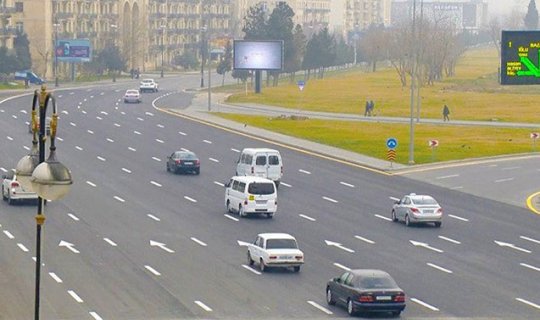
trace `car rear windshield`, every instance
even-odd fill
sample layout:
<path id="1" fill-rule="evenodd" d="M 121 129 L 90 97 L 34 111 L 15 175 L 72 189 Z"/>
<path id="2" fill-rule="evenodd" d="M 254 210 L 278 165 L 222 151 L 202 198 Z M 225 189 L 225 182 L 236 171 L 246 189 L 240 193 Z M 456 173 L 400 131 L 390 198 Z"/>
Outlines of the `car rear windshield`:
<path id="1" fill-rule="evenodd" d="M 249 183 L 248 193 L 252 194 L 265 195 L 273 194 L 274 192 L 274 184 L 272 183 L 258 183 L 254 182 L 250 184 Z"/>
<path id="2" fill-rule="evenodd" d="M 195 160 L 198 158 L 193 154 L 180 154 L 179 158 L 182 159 L 191 160 Z"/>
<path id="3" fill-rule="evenodd" d="M 269 165 L 279 165 L 279 157 L 276 155 L 270 155 L 269 158 Z"/>
<path id="4" fill-rule="evenodd" d="M 293 239 L 268 239 L 266 243 L 266 249 L 298 249 L 297 244 L 295 240 Z"/>
<path id="5" fill-rule="evenodd" d="M 421 205 L 436 205 L 438 204 L 436 200 L 430 197 L 421 197 L 419 198 L 413 198 L 413 200 L 414 204 Z"/>
<path id="6" fill-rule="evenodd" d="M 362 277 L 359 282 L 359 287 L 368 289 L 387 288 L 393 288 L 397 287 L 397 285 L 393 279 L 385 277 Z"/>

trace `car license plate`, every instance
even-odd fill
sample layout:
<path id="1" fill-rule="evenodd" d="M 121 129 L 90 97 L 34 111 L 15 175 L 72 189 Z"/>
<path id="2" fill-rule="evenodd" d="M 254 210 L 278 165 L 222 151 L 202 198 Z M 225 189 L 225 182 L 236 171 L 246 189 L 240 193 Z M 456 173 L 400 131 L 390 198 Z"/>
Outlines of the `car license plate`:
<path id="1" fill-rule="evenodd" d="M 377 295 L 376 300 L 383 301 L 387 301 L 391 300 L 391 296 L 378 296 Z"/>
<path id="2" fill-rule="evenodd" d="M 263 205 L 267 203 L 267 200 L 256 200 L 256 202 L 255 200 L 256 204 Z"/>
<path id="3" fill-rule="evenodd" d="M 185 165 L 191 165 L 194 163 L 192 162 L 184 162 Z"/>
<path id="4" fill-rule="evenodd" d="M 281 256 L 280 258 L 284 260 L 290 260 L 294 257 L 290 256 Z"/>
<path id="5" fill-rule="evenodd" d="M 424 210 L 423 212 L 426 214 L 431 214 L 435 211 L 433 210 Z"/>

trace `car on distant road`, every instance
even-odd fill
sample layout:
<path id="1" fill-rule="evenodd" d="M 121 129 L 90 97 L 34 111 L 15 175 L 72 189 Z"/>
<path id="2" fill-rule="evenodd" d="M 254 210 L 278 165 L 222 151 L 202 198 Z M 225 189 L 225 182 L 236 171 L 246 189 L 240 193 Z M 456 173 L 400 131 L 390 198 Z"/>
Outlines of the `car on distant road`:
<path id="1" fill-rule="evenodd" d="M 155 79 L 143 79 L 140 83 L 139 91 L 142 93 L 146 91 L 157 92 L 158 92 L 158 83 L 153 80 Z"/>
<path id="2" fill-rule="evenodd" d="M 141 96 L 139 91 L 134 89 L 129 89 L 125 92 L 124 99 L 124 103 L 139 103 L 142 101 Z"/>
<path id="3" fill-rule="evenodd" d="M 191 172 L 197 175 L 201 174 L 200 173 L 200 160 L 197 155 L 193 152 L 189 151 L 174 151 L 171 155 L 167 157 L 166 167 L 167 171 L 177 173 L 184 173 Z"/>
<path id="4" fill-rule="evenodd" d="M 247 258 L 248 265 L 252 266 L 257 262 L 261 271 L 263 272 L 271 267 L 283 267 L 285 268 L 292 267 L 295 272 L 299 272 L 301 267 L 304 263 L 304 254 L 298 247 L 297 241 L 292 235 L 284 233 L 262 233 L 257 235 L 257 237 L 254 243 L 248 245 Z"/>
<path id="5" fill-rule="evenodd" d="M 394 205 L 393 205 L 391 217 L 393 222 L 404 221 L 407 226 L 419 223 L 433 223 L 437 227 L 441 227 L 442 222 L 443 210 L 437 201 L 432 197 L 428 195 L 418 195 L 414 193 L 406 195 L 400 200 L 395 201 Z"/>
<path id="6" fill-rule="evenodd" d="M 38 195 L 34 192 L 30 192 L 24 189 L 20 183 L 17 179 L 17 175 L 15 174 L 15 170 L 11 170 L 2 176 L 3 179 L 2 184 L 2 196 L 3 200 L 9 202 L 7 203 L 11 205 L 16 202 L 31 201 L 38 201 Z"/>
<path id="7" fill-rule="evenodd" d="M 352 316 L 358 313 L 390 313 L 395 316 L 399 316 L 406 306 L 406 297 L 404 291 L 398 286 L 393 278 L 386 272 L 380 270 L 370 269 L 356 269 L 347 271 L 340 276 L 332 279 L 327 282 L 326 289 L 326 300 L 329 305 L 333 305 L 338 304 L 346 306 L 348 314 Z"/>

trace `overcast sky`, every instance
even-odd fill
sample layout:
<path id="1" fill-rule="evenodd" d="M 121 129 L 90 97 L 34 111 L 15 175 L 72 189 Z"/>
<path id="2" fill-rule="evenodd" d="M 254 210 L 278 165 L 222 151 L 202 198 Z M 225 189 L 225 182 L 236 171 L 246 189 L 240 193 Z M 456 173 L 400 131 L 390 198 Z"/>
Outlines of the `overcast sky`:
<path id="1" fill-rule="evenodd" d="M 530 0 L 487 0 L 489 9 L 490 15 L 494 14 L 499 15 L 512 12 L 513 9 L 517 9 L 519 11 L 526 11 Z M 538 0 L 537 0 L 537 10 L 539 4 Z"/>

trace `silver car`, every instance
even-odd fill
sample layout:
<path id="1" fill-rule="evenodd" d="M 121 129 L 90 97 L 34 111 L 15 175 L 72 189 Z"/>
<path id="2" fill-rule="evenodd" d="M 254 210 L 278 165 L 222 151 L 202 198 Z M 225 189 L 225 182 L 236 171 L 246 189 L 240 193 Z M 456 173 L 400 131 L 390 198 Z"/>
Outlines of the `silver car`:
<path id="1" fill-rule="evenodd" d="M 419 195 L 412 193 L 408 195 L 405 195 L 402 199 L 395 202 L 392 209 L 392 220 L 395 222 L 400 221 L 404 221 L 407 226 L 418 223 L 434 223 L 435 227 L 441 227 L 442 221 L 443 209 L 434 198 L 428 195 Z"/>
<path id="2" fill-rule="evenodd" d="M 38 199 L 38 195 L 34 192 L 32 192 L 25 190 L 18 180 L 14 170 L 10 170 L 8 173 L 3 175 L 2 188 L 2 196 L 3 200 L 8 202 L 9 206 L 13 204 L 17 201 L 17 202 L 28 201 L 35 201 Z"/>

